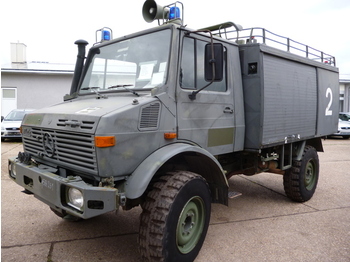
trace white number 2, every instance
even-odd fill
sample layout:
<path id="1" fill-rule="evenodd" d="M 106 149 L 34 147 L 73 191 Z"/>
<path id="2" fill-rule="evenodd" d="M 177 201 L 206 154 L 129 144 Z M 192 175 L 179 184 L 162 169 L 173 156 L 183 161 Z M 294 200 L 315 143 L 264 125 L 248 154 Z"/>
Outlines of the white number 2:
<path id="1" fill-rule="evenodd" d="M 330 97 L 329 98 L 329 102 L 327 106 L 325 111 L 325 115 L 328 116 L 332 115 L 332 110 L 330 110 L 330 108 L 332 104 L 333 96 L 332 91 L 330 87 L 328 87 L 326 91 L 326 98 Z"/>

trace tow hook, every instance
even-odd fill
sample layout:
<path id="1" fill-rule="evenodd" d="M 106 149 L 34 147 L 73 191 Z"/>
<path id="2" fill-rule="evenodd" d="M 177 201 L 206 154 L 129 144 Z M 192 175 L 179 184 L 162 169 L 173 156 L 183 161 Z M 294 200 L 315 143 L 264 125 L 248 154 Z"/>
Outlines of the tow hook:
<path id="1" fill-rule="evenodd" d="M 126 197 L 124 193 L 121 193 L 119 196 L 119 202 L 121 206 L 125 206 L 126 204 Z"/>

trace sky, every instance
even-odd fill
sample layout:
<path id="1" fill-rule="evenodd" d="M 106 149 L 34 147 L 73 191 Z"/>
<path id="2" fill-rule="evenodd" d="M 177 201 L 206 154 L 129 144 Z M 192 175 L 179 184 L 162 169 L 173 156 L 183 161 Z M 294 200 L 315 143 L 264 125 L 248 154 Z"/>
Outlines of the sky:
<path id="1" fill-rule="evenodd" d="M 95 32 L 102 27 L 110 27 L 113 31 L 114 38 L 153 27 L 158 26 L 158 22 L 148 23 L 143 20 L 142 11 L 144 0 L 112 1 L 102 0 L 90 2 L 85 0 L 64 0 L 58 1 L 36 0 L 18 0 L 14 1 L 1 1 L 0 7 L 1 53 L 0 61 L 2 66 L 10 63 L 10 43 L 20 42 L 26 44 L 27 62 L 36 61 L 54 63 L 75 63 L 78 48 L 73 43 L 80 38 L 89 41 L 88 49 L 95 41 Z M 257 27 L 263 27 L 272 32 L 292 39 L 315 48 L 336 57 L 336 62 L 340 72 L 340 79 L 350 79 L 350 33 L 349 28 L 350 0 L 295 0 L 291 1 L 269 0 L 252 0 L 246 1 L 226 0 L 204 1 L 182 0 L 184 7 L 184 22 L 189 28 L 196 29 L 229 21 L 239 24 L 244 28 Z M 163 6 L 174 2 L 172 0 L 158 0 L 157 3 Z"/>

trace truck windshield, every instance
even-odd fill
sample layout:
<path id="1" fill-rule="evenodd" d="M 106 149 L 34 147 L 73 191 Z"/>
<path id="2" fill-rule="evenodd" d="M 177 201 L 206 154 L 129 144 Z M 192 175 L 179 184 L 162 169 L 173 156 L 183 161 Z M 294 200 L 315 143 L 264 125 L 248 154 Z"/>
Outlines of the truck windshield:
<path id="1" fill-rule="evenodd" d="M 167 29 L 149 34 L 143 35 L 98 48 L 92 49 L 91 53 L 93 56 L 88 59 L 88 70 L 87 70 L 80 88 L 79 94 L 84 94 L 110 92 L 120 91 L 127 92 L 131 90 L 149 90 L 165 83 L 167 75 L 167 71 L 170 49 L 170 42 L 171 30 Z"/>

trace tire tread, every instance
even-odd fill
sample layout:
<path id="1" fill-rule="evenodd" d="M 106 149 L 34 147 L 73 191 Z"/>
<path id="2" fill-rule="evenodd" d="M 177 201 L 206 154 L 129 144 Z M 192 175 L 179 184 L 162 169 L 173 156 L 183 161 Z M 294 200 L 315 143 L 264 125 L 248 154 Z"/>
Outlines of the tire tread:
<path id="1" fill-rule="evenodd" d="M 166 225 L 166 219 L 170 211 L 171 205 L 182 187 L 189 181 L 195 178 L 203 179 L 205 181 L 201 176 L 191 172 L 185 171 L 176 171 L 172 172 L 168 172 L 166 175 L 162 176 L 158 182 L 154 183 L 152 190 L 148 194 L 145 202 L 142 206 L 143 210 L 140 217 L 139 242 L 141 256 L 146 261 L 164 261 L 164 253 L 162 240 Z"/>
<path id="2" fill-rule="evenodd" d="M 291 169 L 287 171 L 283 177 L 284 190 L 287 196 L 294 201 L 299 202 L 304 202 L 308 200 L 303 195 L 301 191 L 301 186 L 302 188 L 301 181 L 300 182 L 301 175 L 302 163 L 305 156 L 310 150 L 315 150 L 312 146 L 306 145 L 303 152 L 302 158 L 300 161 L 294 160 L 293 160 Z M 318 162 L 318 157 L 317 160 Z"/>

